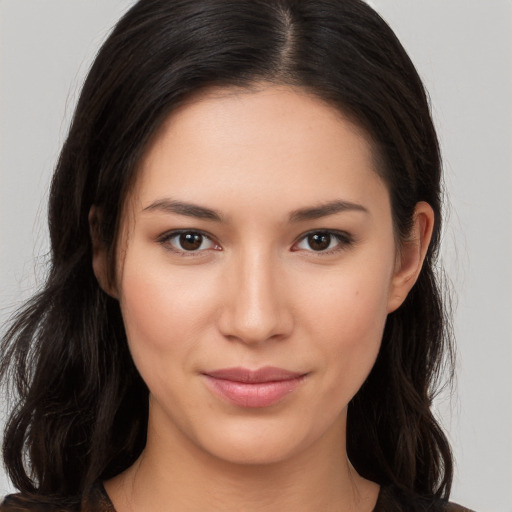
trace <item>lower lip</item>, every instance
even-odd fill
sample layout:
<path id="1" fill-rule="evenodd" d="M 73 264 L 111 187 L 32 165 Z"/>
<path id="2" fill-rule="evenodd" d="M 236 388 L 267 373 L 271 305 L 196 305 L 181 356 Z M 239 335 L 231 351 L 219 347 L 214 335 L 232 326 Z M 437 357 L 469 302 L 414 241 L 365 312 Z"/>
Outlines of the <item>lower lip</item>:
<path id="1" fill-rule="evenodd" d="M 234 381 L 216 378 L 205 375 L 209 387 L 218 395 L 232 403 L 238 406 L 250 408 L 260 408 L 270 406 L 280 401 L 296 389 L 303 380 L 303 376 L 287 380 L 256 383 L 250 383 Z"/>

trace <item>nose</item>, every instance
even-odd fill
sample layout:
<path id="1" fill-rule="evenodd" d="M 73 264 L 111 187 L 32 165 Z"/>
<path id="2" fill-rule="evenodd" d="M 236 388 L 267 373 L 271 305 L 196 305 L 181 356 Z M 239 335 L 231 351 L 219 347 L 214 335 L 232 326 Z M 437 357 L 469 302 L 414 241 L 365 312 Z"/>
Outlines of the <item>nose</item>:
<path id="1" fill-rule="evenodd" d="M 287 290 L 284 283 L 283 274 L 279 267 L 268 255 L 258 254 L 252 254 L 231 265 L 225 276 L 224 299 L 220 315 L 219 326 L 220 330 L 225 337 L 238 340 L 247 344 L 257 344 L 272 339 L 283 339 L 290 335 L 293 328 L 292 306 L 287 297 Z"/>

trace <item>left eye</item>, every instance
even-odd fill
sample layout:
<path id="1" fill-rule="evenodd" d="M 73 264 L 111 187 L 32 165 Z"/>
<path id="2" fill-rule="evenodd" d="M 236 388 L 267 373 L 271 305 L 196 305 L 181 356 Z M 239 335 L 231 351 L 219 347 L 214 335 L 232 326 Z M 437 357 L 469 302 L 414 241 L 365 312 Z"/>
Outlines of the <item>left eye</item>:
<path id="1" fill-rule="evenodd" d="M 294 246 L 297 250 L 304 250 L 318 252 L 327 252 L 333 249 L 341 249 L 342 247 L 350 244 L 349 236 L 345 236 L 339 233 L 319 231 L 317 232 L 313 232 L 306 235 Z"/>
<path id="2" fill-rule="evenodd" d="M 197 252 L 209 249 L 216 248 L 217 246 L 210 238 L 199 232 L 188 231 L 172 234 L 165 237 L 161 242 L 171 245 L 172 249 L 179 252 Z"/>

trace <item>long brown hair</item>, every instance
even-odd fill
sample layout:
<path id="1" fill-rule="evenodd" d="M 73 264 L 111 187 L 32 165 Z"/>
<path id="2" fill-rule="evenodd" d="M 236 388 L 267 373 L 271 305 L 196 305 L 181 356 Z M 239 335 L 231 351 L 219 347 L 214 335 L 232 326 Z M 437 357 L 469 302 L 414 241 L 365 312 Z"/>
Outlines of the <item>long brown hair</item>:
<path id="1" fill-rule="evenodd" d="M 108 479 L 132 465 L 145 445 L 149 391 L 135 369 L 129 353 L 118 303 L 101 291 L 92 272 L 88 214 L 92 204 L 101 207 L 102 217 L 97 229 L 110 251 L 112 265 L 123 202 L 147 143 L 171 112 L 191 95 L 210 86 L 248 86 L 261 81 L 299 86 L 326 101 L 359 124 L 372 140 L 379 163 L 377 170 L 388 186 L 397 238 L 406 238 L 417 201 L 428 201 L 435 213 L 434 235 L 417 283 L 401 307 L 389 315 L 378 359 L 366 382 L 348 407 L 348 457 L 361 475 L 383 485 L 392 485 L 411 495 L 448 498 L 452 479 L 452 459 L 449 445 L 430 409 L 444 360 L 451 364 L 450 331 L 441 296 L 437 256 L 441 224 L 441 160 L 427 97 L 416 70 L 389 26 L 361 0 L 140 0 L 125 14 L 100 50 L 86 80 L 52 182 L 49 209 L 52 264 L 44 287 L 19 313 L 3 341 L 0 373 L 13 379 L 17 403 L 8 420 L 3 446 L 5 466 L 15 486 L 25 493 L 73 501 L 97 479 Z"/>

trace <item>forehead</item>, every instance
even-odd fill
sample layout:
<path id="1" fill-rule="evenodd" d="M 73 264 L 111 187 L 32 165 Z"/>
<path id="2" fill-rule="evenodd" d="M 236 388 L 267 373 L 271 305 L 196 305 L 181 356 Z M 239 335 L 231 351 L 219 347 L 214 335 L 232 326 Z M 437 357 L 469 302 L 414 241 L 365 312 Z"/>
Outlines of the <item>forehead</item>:
<path id="1" fill-rule="evenodd" d="M 256 207 L 260 198 L 264 209 L 268 208 L 267 202 L 273 200 L 290 209 L 301 207 L 299 203 L 324 201 L 348 195 L 347 200 L 361 199 L 360 194 L 383 186 L 376 169 L 373 147 L 366 133 L 334 107 L 300 89 L 282 86 L 268 86 L 250 90 L 237 88 L 210 90 L 193 98 L 170 115 L 148 147 L 142 160 L 131 197 L 141 204 L 147 204 L 158 196 L 179 194 L 181 200 L 196 202 L 227 201 L 233 206 L 251 203 Z"/>

